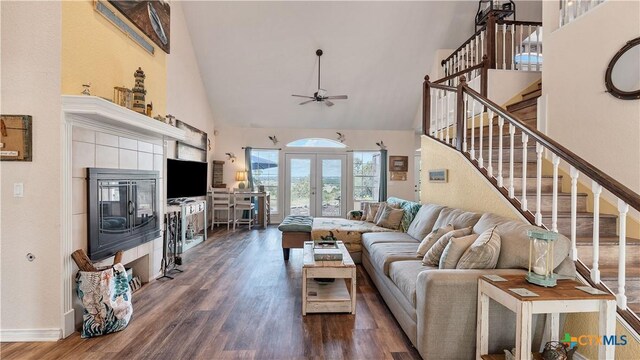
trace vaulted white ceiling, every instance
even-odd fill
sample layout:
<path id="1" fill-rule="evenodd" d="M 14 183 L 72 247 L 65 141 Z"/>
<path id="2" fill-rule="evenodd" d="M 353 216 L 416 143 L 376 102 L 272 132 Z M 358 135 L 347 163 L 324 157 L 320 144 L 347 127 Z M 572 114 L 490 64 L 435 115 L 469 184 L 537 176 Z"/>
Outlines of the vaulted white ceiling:
<path id="1" fill-rule="evenodd" d="M 435 49 L 458 47 L 473 31 L 473 17 L 477 8 L 476 1 L 380 2 L 184 2 L 183 6 L 201 72 L 217 126 L 289 128 L 382 129 L 411 129 L 416 113 L 421 105 L 422 78 L 431 70 Z M 322 86 L 331 95 L 348 94 L 349 100 L 336 100 L 333 108 L 314 102 L 300 107 L 301 98 L 293 98 L 291 94 L 313 94 L 317 87 L 317 58 L 314 51 L 319 48 L 323 49 L 322 64 Z"/>

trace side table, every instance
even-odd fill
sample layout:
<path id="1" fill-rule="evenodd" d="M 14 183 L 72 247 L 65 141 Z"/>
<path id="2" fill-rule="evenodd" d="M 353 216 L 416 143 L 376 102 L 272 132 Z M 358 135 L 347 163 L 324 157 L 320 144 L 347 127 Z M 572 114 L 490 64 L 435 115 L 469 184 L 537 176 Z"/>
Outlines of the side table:
<path id="1" fill-rule="evenodd" d="M 507 281 L 493 281 L 483 277 L 478 278 L 478 297 L 476 355 L 476 359 L 493 359 L 492 355 L 488 355 L 488 343 L 489 299 L 492 299 L 516 313 L 516 331 L 515 358 L 521 360 L 528 360 L 532 358 L 531 346 L 532 336 L 532 315 L 537 314 L 550 314 L 550 320 L 546 329 L 550 341 L 559 341 L 559 313 L 599 312 L 599 332 L 601 336 L 615 335 L 616 325 L 616 304 L 615 297 L 610 294 L 591 295 L 575 287 L 586 285 L 574 280 L 559 280 L 557 286 L 550 288 L 541 287 L 528 283 L 523 275 L 506 275 L 501 277 Z M 599 345 L 599 359 L 614 359 L 614 345 Z M 531 297 L 519 295 L 510 290 L 514 288 L 523 288 L 539 295 Z"/>

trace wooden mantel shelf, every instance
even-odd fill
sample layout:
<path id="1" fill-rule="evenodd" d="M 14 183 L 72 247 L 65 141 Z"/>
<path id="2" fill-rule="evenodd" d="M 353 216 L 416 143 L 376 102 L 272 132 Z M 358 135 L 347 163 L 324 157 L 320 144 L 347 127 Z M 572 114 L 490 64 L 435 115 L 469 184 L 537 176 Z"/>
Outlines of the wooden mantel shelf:
<path id="1" fill-rule="evenodd" d="M 102 125 L 111 126 L 120 129 L 142 134 L 153 137 L 177 140 L 185 140 L 185 131 L 133 111 L 96 96 L 72 95 L 62 95 L 62 110 L 65 116 L 74 116 L 80 121 L 88 121 L 98 125 Z"/>

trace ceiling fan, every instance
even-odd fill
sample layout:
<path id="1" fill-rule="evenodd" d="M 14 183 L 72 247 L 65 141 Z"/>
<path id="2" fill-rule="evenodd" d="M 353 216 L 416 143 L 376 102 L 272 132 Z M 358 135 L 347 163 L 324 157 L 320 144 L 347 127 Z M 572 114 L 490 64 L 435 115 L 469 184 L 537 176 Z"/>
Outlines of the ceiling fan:
<path id="1" fill-rule="evenodd" d="M 313 102 L 321 102 L 330 107 L 335 104 L 330 100 L 347 99 L 347 95 L 327 96 L 327 90 L 320 88 L 320 59 L 323 54 L 323 50 L 319 49 L 315 52 L 318 57 L 318 89 L 312 96 L 298 95 L 291 95 L 295 97 L 300 97 L 310 99 L 302 102 L 298 105 L 302 105 Z"/>

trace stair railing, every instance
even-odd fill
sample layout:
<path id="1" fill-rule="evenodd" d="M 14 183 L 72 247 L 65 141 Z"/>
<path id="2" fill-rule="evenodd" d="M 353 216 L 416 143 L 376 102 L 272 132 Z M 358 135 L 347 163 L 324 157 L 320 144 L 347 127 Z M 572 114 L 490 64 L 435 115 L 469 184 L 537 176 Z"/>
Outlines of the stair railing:
<path id="1" fill-rule="evenodd" d="M 478 30 L 450 55 L 441 62 L 446 76 L 450 76 L 483 62 L 483 57 L 487 56 L 489 69 L 495 69 L 529 71 L 540 71 L 542 67 L 542 22 L 498 20 L 494 14 L 490 14 L 485 26 Z"/>
<path id="2" fill-rule="evenodd" d="M 628 308 L 625 282 L 626 278 L 626 218 L 630 207 L 640 211 L 640 195 L 633 191 L 587 161 L 536 129 L 528 127 L 523 121 L 470 87 L 462 75 L 457 87 L 431 83 L 427 75 L 424 83 L 423 134 L 462 152 L 532 224 L 545 227 L 555 232 L 559 231 L 558 214 L 559 170 L 568 168 L 571 179 L 570 224 L 569 229 L 571 244 L 570 256 L 577 264 L 578 271 L 593 285 L 611 291 L 616 297 L 621 316 L 638 331 L 640 327 L 640 319 Z M 602 283 L 599 265 L 600 215 L 600 199 L 604 189 L 616 198 L 619 220 L 617 230 L 619 245 L 618 259 L 617 292 Z M 590 180 L 593 197 L 592 259 L 579 258 L 577 248 L 577 213 L 578 179 L 581 176 Z M 550 159 L 553 167 L 552 184 L 551 214 L 542 212 L 542 168 L 543 158 Z M 535 178 L 534 195 L 528 195 L 528 156 L 535 149 Z M 516 175 L 514 159 L 517 155 L 522 161 L 522 169 Z M 584 265 L 591 260 L 591 266 Z M 535 204 L 528 204 L 531 199 Z"/>

